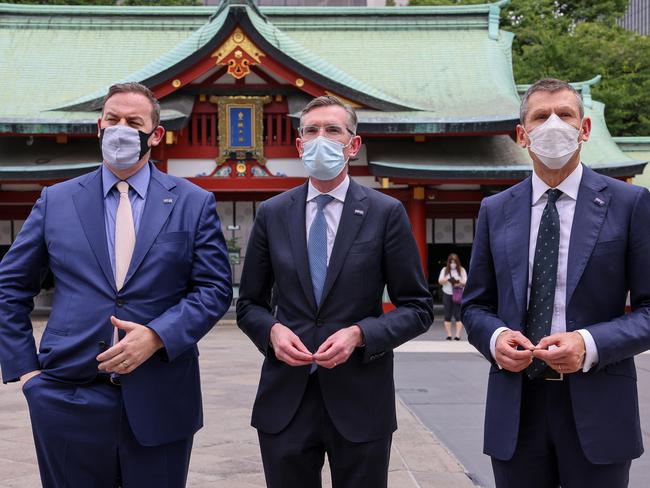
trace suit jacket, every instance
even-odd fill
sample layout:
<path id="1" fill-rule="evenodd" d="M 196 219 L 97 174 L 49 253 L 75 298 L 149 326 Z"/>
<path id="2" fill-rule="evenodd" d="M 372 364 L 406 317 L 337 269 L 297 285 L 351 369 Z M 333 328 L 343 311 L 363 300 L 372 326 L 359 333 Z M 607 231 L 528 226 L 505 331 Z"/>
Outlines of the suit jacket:
<path id="1" fill-rule="evenodd" d="M 330 259 L 320 307 L 316 306 L 309 269 L 305 227 L 307 183 L 264 202 L 259 208 L 248 245 L 237 308 L 238 324 L 266 357 L 252 414 L 252 425 L 263 432 L 276 433 L 285 428 L 296 413 L 308 381 L 310 366 L 292 367 L 276 359 L 270 344 L 270 328 L 279 321 L 297 334 L 308 349 L 313 352 L 331 335 L 342 328 L 358 323 L 365 337 L 365 347 L 357 348 L 347 362 L 332 369 L 318 368 L 322 394 L 327 410 L 339 432 L 350 441 L 363 442 L 386 437 L 396 429 L 392 349 L 427 330 L 433 319 L 432 304 L 420 264 L 418 252 L 404 208 L 399 201 L 358 184 L 351 179 Z M 386 314 L 382 312 L 382 296 L 385 285 L 396 309 Z M 272 315 L 269 300 L 274 281 L 277 285 L 277 317 Z"/>
<path id="2" fill-rule="evenodd" d="M 44 189 L 14 243 L 0 265 L 0 354 L 3 382 L 14 381 L 28 371 L 41 369 L 46 379 L 79 384 L 92 382 L 98 372 L 96 356 L 101 352 L 100 341 L 110 345 L 113 328 L 109 316 L 147 325 L 156 332 L 165 347 L 132 372 L 121 377 L 124 404 L 134 435 L 144 445 L 158 445 L 189 437 L 202 426 L 202 414 L 197 343 L 215 324 L 231 304 L 230 266 L 213 196 L 185 180 L 164 174 L 152 166 L 149 188 L 133 255 L 123 288 L 117 293 L 106 241 L 101 169 L 88 174 Z M 55 286 L 52 310 L 37 355 L 29 315 L 33 307 L 33 296 L 38 293 L 43 272 L 48 265 L 54 274 Z"/>
<path id="3" fill-rule="evenodd" d="M 587 373 L 578 372 L 567 376 L 578 435 L 585 455 L 593 463 L 614 463 L 638 457 L 643 451 L 637 397 L 636 374 L 633 356 L 650 347 L 650 195 L 647 190 L 596 173 L 585 166 L 577 198 L 568 254 L 566 309 L 566 326 L 568 332 L 585 328 L 593 336 L 599 355 L 599 363 Z M 492 364 L 489 375 L 485 425 L 485 453 L 502 460 L 510 460 L 516 448 L 520 413 L 522 375 L 499 369 L 494 362 L 489 349 L 491 335 L 500 325 L 524 332 L 527 306 L 528 262 L 532 183 L 528 179 L 482 202 L 472 254 L 468 281 L 463 294 L 462 320 L 468 332 L 468 339 Z M 624 314 L 628 289 L 631 293 L 632 314 Z"/>

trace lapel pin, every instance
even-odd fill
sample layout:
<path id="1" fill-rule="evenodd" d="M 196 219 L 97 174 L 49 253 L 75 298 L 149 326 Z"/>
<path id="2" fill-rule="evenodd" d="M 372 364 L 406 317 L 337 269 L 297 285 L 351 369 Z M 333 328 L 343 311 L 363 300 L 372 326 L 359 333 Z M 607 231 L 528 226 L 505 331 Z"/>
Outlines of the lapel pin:
<path id="1" fill-rule="evenodd" d="M 355 215 L 362 216 L 364 215 L 364 211 L 360 209 L 355 209 L 354 212 Z"/>
<path id="2" fill-rule="evenodd" d="M 167 198 L 163 200 L 164 205 L 165 204 L 169 204 L 173 203 L 173 200 L 171 198 Z"/>
<path id="3" fill-rule="evenodd" d="M 592 201 L 601 207 L 605 205 L 605 201 L 597 197 Z"/>

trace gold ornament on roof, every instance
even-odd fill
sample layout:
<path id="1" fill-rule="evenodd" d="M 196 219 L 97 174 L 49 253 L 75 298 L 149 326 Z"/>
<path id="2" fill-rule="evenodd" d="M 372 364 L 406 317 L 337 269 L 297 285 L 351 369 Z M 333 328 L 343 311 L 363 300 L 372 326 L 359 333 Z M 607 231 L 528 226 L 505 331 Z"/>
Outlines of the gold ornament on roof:
<path id="1" fill-rule="evenodd" d="M 261 59 L 265 55 L 244 33 L 238 26 L 228 39 L 218 48 L 213 53 L 211 57 L 216 58 L 216 65 L 224 65 L 228 67 L 228 71 L 234 78 L 239 79 L 243 78 L 250 73 L 250 66 L 261 64 Z"/>

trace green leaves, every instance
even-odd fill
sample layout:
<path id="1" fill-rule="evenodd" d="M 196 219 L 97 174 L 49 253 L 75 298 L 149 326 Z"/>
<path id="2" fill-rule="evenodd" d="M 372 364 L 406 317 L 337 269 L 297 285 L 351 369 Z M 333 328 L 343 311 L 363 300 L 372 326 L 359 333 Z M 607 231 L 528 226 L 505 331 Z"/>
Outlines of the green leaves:
<path id="1" fill-rule="evenodd" d="M 612 135 L 640 136 L 650 134 L 650 38 L 623 29 L 616 24 L 616 19 L 624 15 L 628 0 L 512 0 L 501 12 L 501 28 L 515 33 L 513 48 L 513 69 L 516 82 L 524 84 L 532 83 L 544 77 L 554 77 L 569 81 L 581 81 L 590 79 L 600 73 L 603 77 L 602 82 L 591 89 L 593 98 L 606 103 L 606 118 Z M 450 5 L 484 3 L 475 1 L 433 0 L 412 0 L 411 5 Z"/>

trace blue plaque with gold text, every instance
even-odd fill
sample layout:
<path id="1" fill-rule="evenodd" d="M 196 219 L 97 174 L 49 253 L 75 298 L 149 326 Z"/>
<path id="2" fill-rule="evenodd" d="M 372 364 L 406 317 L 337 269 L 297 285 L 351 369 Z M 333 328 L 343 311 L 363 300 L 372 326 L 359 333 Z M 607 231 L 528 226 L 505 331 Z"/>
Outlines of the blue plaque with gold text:
<path id="1" fill-rule="evenodd" d="M 255 137 L 253 119 L 253 107 L 249 106 L 238 106 L 228 105 L 229 141 L 229 146 L 234 149 L 252 149 Z"/>
<path id="2" fill-rule="evenodd" d="M 229 161 L 256 161 L 260 166 L 266 163 L 263 153 L 264 145 L 264 127 L 263 123 L 264 105 L 272 100 L 270 96 L 260 97 L 244 96 L 218 97 L 213 95 L 208 98 L 210 102 L 218 105 L 218 126 L 219 154 L 215 161 L 219 166 Z"/>

